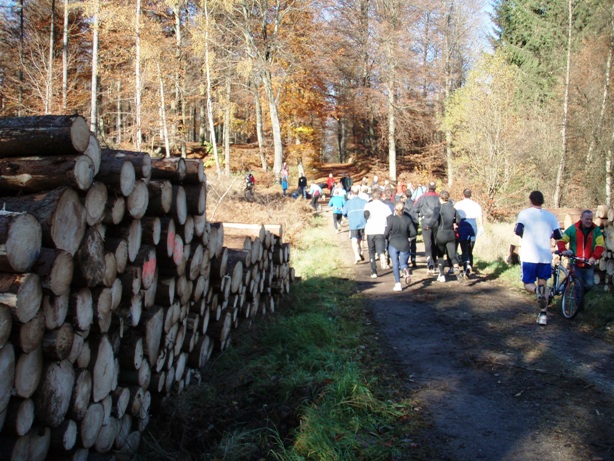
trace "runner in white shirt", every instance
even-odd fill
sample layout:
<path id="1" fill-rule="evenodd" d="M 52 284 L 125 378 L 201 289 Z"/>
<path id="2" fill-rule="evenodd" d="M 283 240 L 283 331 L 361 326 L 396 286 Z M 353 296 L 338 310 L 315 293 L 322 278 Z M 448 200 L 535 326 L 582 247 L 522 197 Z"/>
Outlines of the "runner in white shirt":
<path id="1" fill-rule="evenodd" d="M 366 220 L 365 230 L 370 258 L 371 274 L 372 279 L 377 277 L 377 270 L 376 263 L 378 256 L 381 261 L 382 269 L 387 269 L 387 265 L 385 252 L 386 246 L 384 235 L 388 216 L 392 214 L 390 207 L 380 200 L 382 192 L 380 188 L 377 187 L 371 191 L 372 200 L 365 205 L 364 212 Z"/>
<path id="2" fill-rule="evenodd" d="M 461 200 L 454 205 L 455 209 L 459 212 L 461 219 L 465 219 L 473 228 L 474 234 L 471 238 L 471 242 L 467 246 L 468 255 L 463 254 L 462 257 L 465 268 L 466 274 L 469 275 L 474 267 L 473 250 L 476 240 L 476 236 L 481 235 L 483 232 L 482 208 L 478 203 L 471 199 L 472 193 L 471 189 L 466 188 L 463 192 L 464 199 Z"/>
<path id="3" fill-rule="evenodd" d="M 545 284 L 552 274 L 552 257 L 551 238 L 560 240 L 562 235 L 558 221 L 552 213 L 542 209 L 544 201 L 543 194 L 539 191 L 533 191 L 529 196 L 531 207 L 520 212 L 518 216 L 515 228 L 515 233 L 522 238 L 519 254 L 522 266 L 522 280 L 527 291 L 536 293 L 540 310 L 537 321 L 541 325 L 547 325 L 547 315 L 548 295 Z"/>

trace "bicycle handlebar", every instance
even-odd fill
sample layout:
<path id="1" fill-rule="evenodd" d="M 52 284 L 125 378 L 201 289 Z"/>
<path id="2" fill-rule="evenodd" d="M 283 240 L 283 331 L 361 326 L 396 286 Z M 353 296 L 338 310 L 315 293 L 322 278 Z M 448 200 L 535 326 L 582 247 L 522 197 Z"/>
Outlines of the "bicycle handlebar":
<path id="1" fill-rule="evenodd" d="M 576 255 L 568 256 L 562 253 L 565 253 L 560 251 L 556 251 L 553 253 L 559 256 L 563 256 L 567 257 L 574 262 L 578 261 L 588 265 L 592 265 L 595 263 L 590 263 L 588 259 L 580 257 L 574 256 Z"/>

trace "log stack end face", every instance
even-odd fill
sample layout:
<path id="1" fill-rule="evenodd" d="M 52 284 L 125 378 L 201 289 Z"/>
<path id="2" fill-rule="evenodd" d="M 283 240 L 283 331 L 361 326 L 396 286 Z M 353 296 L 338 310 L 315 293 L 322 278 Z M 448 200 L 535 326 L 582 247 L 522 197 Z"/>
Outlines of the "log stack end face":
<path id="1" fill-rule="evenodd" d="M 26 272 L 30 270 L 39 256 L 42 242 L 42 230 L 40 224 L 32 214 L 24 213 L 11 218 L 5 243 L 5 247 L 8 263 L 15 272 Z M 5 211 L 0 213 L 6 215 Z"/>

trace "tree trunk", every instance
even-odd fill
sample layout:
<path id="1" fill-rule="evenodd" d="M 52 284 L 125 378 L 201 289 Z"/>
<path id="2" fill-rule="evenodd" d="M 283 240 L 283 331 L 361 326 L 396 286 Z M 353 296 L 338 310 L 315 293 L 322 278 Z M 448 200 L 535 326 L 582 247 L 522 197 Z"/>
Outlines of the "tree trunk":
<path id="1" fill-rule="evenodd" d="M 118 189 L 124 197 L 128 197 L 134 189 L 136 182 L 136 173 L 134 165 L 128 160 L 124 156 L 121 151 L 103 150 L 102 157 L 101 167 L 96 179 L 105 183 L 111 189 Z"/>
<path id="2" fill-rule="evenodd" d="M 98 99 L 98 60 L 99 38 L 99 26 L 100 4 L 100 0 L 95 0 L 94 5 L 93 23 L 92 52 L 92 66 L 90 108 L 90 130 L 94 133 L 98 133 L 97 105 Z"/>
<path id="3" fill-rule="evenodd" d="M 135 144 L 138 151 L 141 151 L 142 134 L 141 113 L 141 86 L 140 53 L 141 55 L 140 46 L 140 27 L 141 5 L 141 0 L 136 0 L 136 7 L 135 32 L 135 108 L 136 130 L 135 136 L 136 140 Z"/>
<path id="4" fill-rule="evenodd" d="M 62 110 L 65 114 L 67 110 L 68 84 L 68 40 L 69 18 L 69 9 L 68 0 L 64 0 L 64 12 L 63 33 L 62 60 L 63 64 L 62 69 Z"/>
<path id="5" fill-rule="evenodd" d="M 209 10 L 208 2 L 203 2 L 203 9 L 206 21 L 205 30 L 205 63 L 206 91 L 206 106 L 208 122 L 209 126 L 210 138 L 218 178 L 221 174 L 221 169 L 217 147 L 215 128 L 215 123 L 213 115 L 213 104 L 211 90 L 211 84 L 209 46 L 209 31 L 210 27 Z"/>
<path id="6" fill-rule="evenodd" d="M 563 104 L 563 115 L 561 133 L 562 139 L 561 152 L 558 165 L 553 202 L 553 207 L 558 208 L 560 207 L 566 162 L 568 146 L 567 132 L 568 126 L 569 100 L 569 95 L 571 75 L 571 54 L 572 38 L 573 16 L 573 0 L 568 0 L 568 20 L 567 43 L 567 58 L 565 80 L 565 90 Z"/>

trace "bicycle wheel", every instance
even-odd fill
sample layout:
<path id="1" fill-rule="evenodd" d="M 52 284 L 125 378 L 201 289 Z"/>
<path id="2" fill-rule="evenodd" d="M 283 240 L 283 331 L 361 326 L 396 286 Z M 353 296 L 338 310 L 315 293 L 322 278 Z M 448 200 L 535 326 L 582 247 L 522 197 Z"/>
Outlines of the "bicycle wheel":
<path id="1" fill-rule="evenodd" d="M 561 307 L 563 316 L 568 319 L 573 319 L 582 307 L 583 296 L 584 292 L 582 281 L 573 276 L 570 276 L 565 286 L 563 293 Z"/>
<path id="2" fill-rule="evenodd" d="M 252 202 L 255 200 L 255 196 L 252 188 L 247 188 L 244 190 L 244 194 L 247 201 Z"/>

